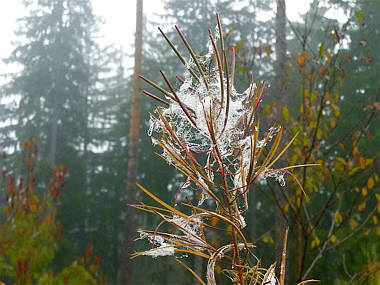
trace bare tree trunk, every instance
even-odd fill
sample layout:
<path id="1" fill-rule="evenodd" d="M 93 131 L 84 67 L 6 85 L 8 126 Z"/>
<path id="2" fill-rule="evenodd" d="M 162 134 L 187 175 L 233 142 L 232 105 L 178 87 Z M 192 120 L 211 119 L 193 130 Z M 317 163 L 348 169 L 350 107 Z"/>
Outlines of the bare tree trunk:
<path id="1" fill-rule="evenodd" d="M 287 103 L 287 99 L 285 91 L 283 87 L 285 80 L 286 58 L 287 45 L 286 40 L 286 22 L 287 24 L 286 15 L 286 7 L 285 0 L 277 0 L 277 8 L 275 24 L 276 28 L 276 42 L 275 46 L 276 54 L 276 81 L 275 85 L 277 98 L 281 106 L 285 106 Z"/>
<path id="2" fill-rule="evenodd" d="M 285 0 L 277 0 L 277 9 L 275 25 L 276 25 L 276 44 L 275 48 L 276 52 L 276 69 L 275 90 L 279 104 L 276 115 L 278 120 L 283 121 L 281 117 L 281 108 L 287 104 L 287 99 L 285 91 L 283 87 L 285 80 L 286 54 L 287 47 L 286 40 L 286 7 Z M 286 202 L 281 189 L 279 188 L 276 192 L 276 198 L 281 208 L 276 208 L 275 227 L 276 234 L 275 239 L 275 249 L 277 266 L 276 271 L 278 277 L 282 258 L 283 242 L 284 235 L 287 225 L 285 213 L 282 210 Z"/>
<path id="3" fill-rule="evenodd" d="M 140 121 L 140 93 L 141 85 L 138 76 L 141 72 L 142 68 L 142 42 L 143 20 L 143 0 L 136 0 L 136 23 L 135 46 L 135 61 L 133 82 L 134 86 L 131 107 L 130 126 L 128 140 L 128 164 L 127 171 L 126 194 L 127 203 L 135 203 L 136 199 L 136 181 L 138 162 L 138 145 Z M 136 222 L 135 213 L 128 207 L 126 208 L 125 225 L 124 248 L 124 256 L 122 274 L 122 284 L 132 284 L 133 280 L 133 267 L 130 259 L 130 255 L 133 251 L 133 240 L 136 233 Z"/>

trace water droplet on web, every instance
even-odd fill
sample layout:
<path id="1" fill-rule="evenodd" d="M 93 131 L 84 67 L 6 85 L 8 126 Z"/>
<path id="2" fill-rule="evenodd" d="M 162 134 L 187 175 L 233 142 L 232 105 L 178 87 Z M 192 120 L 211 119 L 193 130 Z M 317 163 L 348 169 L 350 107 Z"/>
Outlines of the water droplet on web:
<path id="1" fill-rule="evenodd" d="M 148 136 L 152 136 L 152 133 L 155 126 L 154 122 L 151 120 L 149 126 L 150 124 L 148 132 Z"/>
<path id="2" fill-rule="evenodd" d="M 182 189 L 184 189 L 190 186 L 190 181 L 187 181 L 183 184 Z"/>

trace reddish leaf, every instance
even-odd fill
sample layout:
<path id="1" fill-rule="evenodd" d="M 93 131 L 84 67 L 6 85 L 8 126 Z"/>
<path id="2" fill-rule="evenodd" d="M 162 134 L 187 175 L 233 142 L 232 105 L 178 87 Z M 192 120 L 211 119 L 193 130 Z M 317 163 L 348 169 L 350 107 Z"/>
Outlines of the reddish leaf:
<path id="1" fill-rule="evenodd" d="M 29 169 L 31 169 L 33 165 L 33 159 L 31 158 L 29 158 L 27 162 L 27 165 Z"/>
<path id="2" fill-rule="evenodd" d="M 372 58 L 366 55 L 363 57 L 364 61 L 368 64 L 371 64 L 372 62 Z"/>
<path id="3" fill-rule="evenodd" d="M 327 74 L 328 70 L 328 69 L 322 66 L 320 68 L 319 66 L 318 73 L 321 78 L 322 78 Z"/>
<path id="4" fill-rule="evenodd" d="M 262 51 L 261 47 L 255 47 L 254 49 L 257 55 L 258 54 L 260 57 L 262 55 Z"/>
<path id="5" fill-rule="evenodd" d="M 100 264 L 102 261 L 102 256 L 101 255 L 97 255 L 95 260 L 94 263 L 96 265 Z"/>
<path id="6" fill-rule="evenodd" d="M 305 64 L 306 60 L 306 57 L 302 55 L 298 56 L 298 65 L 301 67 L 299 68 L 303 68 Z"/>
<path id="7" fill-rule="evenodd" d="M 345 53 L 342 53 L 341 55 L 346 61 L 351 62 L 352 60 L 350 56 Z"/>
<path id="8" fill-rule="evenodd" d="M 8 191 L 10 193 L 12 193 L 14 190 L 14 176 L 11 176 L 10 179 L 10 185 Z"/>
<path id="9" fill-rule="evenodd" d="M 91 245 L 89 245 L 87 249 L 87 257 L 90 257 L 92 255 L 93 251 L 93 246 Z"/>

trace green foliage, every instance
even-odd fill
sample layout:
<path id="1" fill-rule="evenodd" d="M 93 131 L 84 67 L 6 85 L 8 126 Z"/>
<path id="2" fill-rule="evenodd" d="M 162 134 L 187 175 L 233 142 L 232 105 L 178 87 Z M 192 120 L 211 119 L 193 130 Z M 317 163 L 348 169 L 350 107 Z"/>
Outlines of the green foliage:
<path id="1" fill-rule="evenodd" d="M 58 167 L 47 186 L 45 191 L 41 192 L 39 188 L 40 180 L 35 175 L 37 163 L 37 143 L 33 140 L 27 140 L 24 145 L 23 160 L 27 169 L 25 176 L 17 179 L 15 174 L 10 174 L 9 170 L 2 166 L 2 187 L 7 202 L 3 210 L 0 221 L 0 243 L 1 247 L 0 264 L 0 280 L 20 284 L 28 284 L 38 282 L 42 284 L 63 283 L 76 283 L 82 280 L 81 284 L 97 284 L 100 280 L 97 271 L 97 266 L 100 262 L 99 258 L 87 266 L 83 263 L 75 262 L 55 277 L 53 272 L 49 272 L 49 266 L 53 259 L 57 250 L 62 233 L 62 227 L 56 218 L 56 210 L 55 202 L 65 184 L 66 167 L 62 166 Z"/>
<path id="2" fill-rule="evenodd" d="M 38 141 L 41 161 L 37 167 L 36 174 L 41 183 L 47 183 L 53 170 L 57 165 L 64 164 L 71 170 L 67 177 L 66 190 L 60 197 L 60 210 L 57 214 L 67 233 L 59 248 L 54 263 L 57 268 L 65 266 L 67 262 L 80 254 L 87 244 L 94 244 L 108 262 L 102 264 L 112 278 L 116 277 L 119 264 L 119 258 L 122 229 L 122 212 L 125 206 L 120 196 L 124 181 L 123 176 L 125 162 L 124 145 L 128 139 L 124 133 L 127 117 L 124 109 L 128 103 L 127 97 L 128 83 L 122 67 L 123 55 L 111 47 L 100 49 L 94 39 L 98 29 L 99 19 L 94 15 L 90 0 L 56 0 L 48 1 L 24 0 L 27 14 L 18 21 L 19 25 L 16 32 L 19 41 L 15 43 L 13 51 L 5 62 L 19 66 L 19 72 L 9 75 L 7 82 L 0 90 L 0 121 L 5 123 L 0 126 L 0 148 L 10 156 L 7 160 L 15 167 L 19 167 L 16 157 L 17 150 L 23 148 L 18 143 L 34 136 Z"/>
<path id="3" fill-rule="evenodd" d="M 359 14 L 351 14 L 346 23 L 340 24 L 336 21 L 323 19 L 324 10 L 314 3 L 313 8 L 304 16 L 305 24 L 290 25 L 297 39 L 291 44 L 294 55 L 289 63 L 288 76 L 287 92 L 293 93 L 293 104 L 282 109 L 282 119 L 292 130 L 292 134 L 298 134 L 289 157 L 291 165 L 318 162 L 322 167 L 302 169 L 294 169 L 293 173 L 298 181 L 292 183 L 284 196 L 286 201 L 282 211 L 293 225 L 295 255 L 290 255 L 297 281 L 312 276 L 328 283 L 338 277 L 347 275 L 341 266 L 340 274 L 323 275 L 328 266 L 325 264 L 333 254 L 339 259 L 347 254 L 347 248 L 356 246 L 355 234 L 371 236 L 370 240 L 374 240 L 380 234 L 378 222 L 378 204 L 374 197 L 379 192 L 378 161 L 379 152 L 371 145 L 378 145 L 379 141 L 374 134 L 376 130 L 375 118 L 378 117 L 377 103 L 379 91 L 375 81 L 370 80 L 373 69 L 368 66 L 373 64 L 371 58 L 379 55 L 372 49 L 355 49 L 360 43 L 356 33 L 360 33 L 360 40 L 371 43 L 371 39 L 366 40 L 367 31 L 362 21 L 370 16 L 364 18 Z M 357 273 L 358 268 L 353 269 L 354 257 L 350 256 L 345 260 L 345 265 L 349 272 Z M 376 265 L 378 260 L 362 260 L 362 270 L 368 266 Z M 265 107 L 269 115 L 276 109 L 276 101 Z M 302 185 L 306 195 L 298 190 L 298 185 Z M 356 18 L 360 18 L 360 25 L 355 24 Z M 292 46 L 294 42 L 298 43 L 297 49 Z M 342 247 L 343 243 L 349 243 L 348 247 Z M 378 6 L 374 1 L 371 5 Z M 359 76 L 364 81 L 358 81 Z M 349 41 L 350 47 L 346 49 Z"/>

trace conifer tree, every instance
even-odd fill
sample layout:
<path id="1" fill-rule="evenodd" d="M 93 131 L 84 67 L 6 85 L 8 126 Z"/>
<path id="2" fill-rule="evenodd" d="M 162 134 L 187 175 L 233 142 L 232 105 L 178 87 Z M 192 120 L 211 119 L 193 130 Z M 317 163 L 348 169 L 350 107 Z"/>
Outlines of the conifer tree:
<path id="1" fill-rule="evenodd" d="M 90 241 L 87 235 L 90 203 L 84 203 L 90 182 L 88 160 L 96 147 L 97 142 L 94 135 L 101 126 L 94 122 L 99 121 L 97 97 L 101 97 L 99 88 L 99 72 L 104 72 L 99 63 L 99 48 L 93 39 L 98 27 L 98 18 L 94 15 L 90 0 L 24 0 L 24 4 L 28 12 L 26 16 L 20 19 L 17 34 L 19 39 L 6 62 L 18 66 L 20 71 L 12 75 L 10 81 L 5 85 L 0 94 L 3 104 L 0 108 L 1 121 L 7 122 L 1 126 L 0 137 L 0 148 L 10 153 L 19 149 L 25 139 L 34 138 L 38 141 L 41 162 L 40 171 L 48 176 L 56 165 L 64 164 L 68 167 L 67 194 L 62 195 L 62 203 L 58 215 L 68 233 L 67 238 L 73 242 L 63 252 L 76 255 L 75 250 L 82 251 Z"/>

